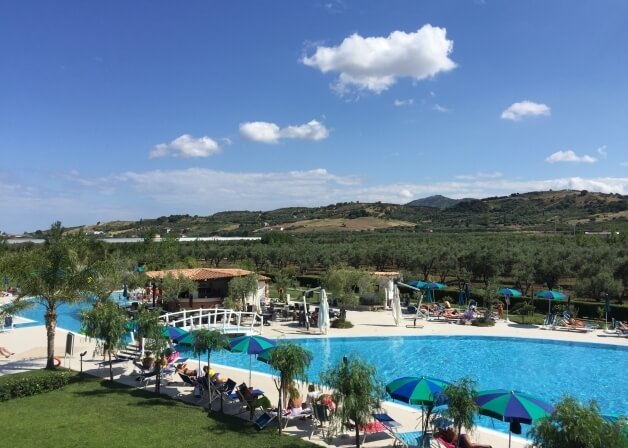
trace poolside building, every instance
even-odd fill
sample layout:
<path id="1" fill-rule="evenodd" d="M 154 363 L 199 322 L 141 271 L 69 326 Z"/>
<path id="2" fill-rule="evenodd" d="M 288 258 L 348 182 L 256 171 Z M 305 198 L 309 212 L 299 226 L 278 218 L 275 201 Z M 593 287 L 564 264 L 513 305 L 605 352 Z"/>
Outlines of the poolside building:
<path id="1" fill-rule="evenodd" d="M 146 276 L 152 280 L 157 280 L 162 279 L 168 275 L 175 277 L 183 276 L 194 281 L 197 285 L 196 290 L 185 293 L 179 298 L 179 307 L 188 309 L 208 308 L 218 306 L 222 306 L 224 300 L 228 293 L 228 289 L 229 281 L 234 278 L 247 276 L 256 273 L 243 269 L 194 268 L 190 269 L 176 269 L 156 271 L 149 271 L 145 272 Z M 251 305 L 257 297 L 260 302 L 264 302 L 268 297 L 270 278 L 262 275 L 257 275 L 258 287 L 255 298 L 253 295 L 247 298 L 247 305 Z"/>

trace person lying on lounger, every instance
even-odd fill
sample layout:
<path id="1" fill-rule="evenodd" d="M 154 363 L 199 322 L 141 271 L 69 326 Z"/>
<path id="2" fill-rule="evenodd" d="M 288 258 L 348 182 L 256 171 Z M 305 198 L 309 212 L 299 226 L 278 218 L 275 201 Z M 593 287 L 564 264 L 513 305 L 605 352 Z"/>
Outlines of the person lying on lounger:
<path id="1" fill-rule="evenodd" d="M 192 377 L 196 377 L 198 372 L 194 369 L 188 369 L 186 363 L 181 363 L 176 365 L 176 369 L 177 373 L 181 373 L 188 376 Z"/>
<path id="2" fill-rule="evenodd" d="M 585 325 L 584 322 L 582 320 L 576 319 L 572 317 L 569 317 L 567 320 L 567 324 L 568 326 L 579 327 L 583 327 L 584 329 Z"/>
<path id="3" fill-rule="evenodd" d="M 0 347 L 0 355 L 2 355 L 6 357 L 4 358 L 8 358 L 11 356 L 15 354 L 15 353 L 8 350 L 8 349 L 4 347 Z"/>

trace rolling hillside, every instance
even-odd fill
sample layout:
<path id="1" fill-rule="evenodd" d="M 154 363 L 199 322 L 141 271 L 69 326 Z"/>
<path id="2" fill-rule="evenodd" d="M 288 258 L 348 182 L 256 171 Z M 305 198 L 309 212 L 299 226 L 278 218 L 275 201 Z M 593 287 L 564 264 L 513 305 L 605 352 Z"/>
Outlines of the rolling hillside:
<path id="1" fill-rule="evenodd" d="M 589 231 L 628 231 L 628 197 L 617 194 L 608 194 L 579 191 L 566 190 L 560 191 L 535 192 L 482 199 L 453 200 L 442 196 L 413 201 L 407 205 L 351 202 L 333 204 L 322 207 L 293 207 L 267 211 L 226 211 L 207 216 L 174 215 L 142 220 L 137 222 L 117 221 L 84 226 L 73 230 L 82 229 L 87 232 L 101 232 L 109 236 L 144 236 L 171 231 L 178 235 L 197 236 L 219 235 L 224 236 L 259 235 L 265 231 L 281 230 L 293 233 L 349 231 L 371 231 L 378 232 L 411 231 L 431 232 L 504 231 L 524 231 L 529 232 L 552 231 L 567 233 Z M 36 231 L 33 236 L 41 236 L 46 231 Z"/>

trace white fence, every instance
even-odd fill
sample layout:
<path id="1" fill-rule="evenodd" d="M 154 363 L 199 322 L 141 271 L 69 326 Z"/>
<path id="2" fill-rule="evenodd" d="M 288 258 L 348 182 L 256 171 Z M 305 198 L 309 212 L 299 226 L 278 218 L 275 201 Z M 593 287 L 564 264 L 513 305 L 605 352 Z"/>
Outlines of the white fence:
<path id="1" fill-rule="evenodd" d="M 264 325 L 263 316 L 255 312 L 236 311 L 231 309 L 210 308 L 204 309 L 185 310 L 166 314 L 159 318 L 164 321 L 166 325 L 180 327 L 187 330 L 204 328 L 217 330 L 224 334 L 261 334 Z"/>

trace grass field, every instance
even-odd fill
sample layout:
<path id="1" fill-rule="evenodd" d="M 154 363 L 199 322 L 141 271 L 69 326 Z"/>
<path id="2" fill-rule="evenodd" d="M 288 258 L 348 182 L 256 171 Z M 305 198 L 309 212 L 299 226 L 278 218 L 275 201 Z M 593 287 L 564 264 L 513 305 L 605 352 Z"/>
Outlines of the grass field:
<path id="1" fill-rule="evenodd" d="M 279 437 L 276 430 L 270 428 L 258 432 L 251 423 L 237 418 L 215 413 L 210 418 L 200 406 L 187 404 L 168 398 L 160 398 L 149 392 L 98 379 L 89 378 L 71 384 L 60 390 L 4 402 L 0 406 L 0 420 L 2 424 L 1 445 L 9 447 L 146 447 L 179 446 L 183 448 L 204 447 L 307 447 L 312 445 L 294 437 L 286 436 Z"/>

